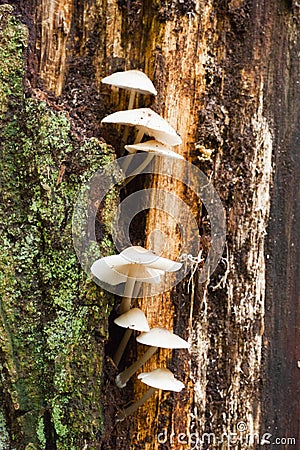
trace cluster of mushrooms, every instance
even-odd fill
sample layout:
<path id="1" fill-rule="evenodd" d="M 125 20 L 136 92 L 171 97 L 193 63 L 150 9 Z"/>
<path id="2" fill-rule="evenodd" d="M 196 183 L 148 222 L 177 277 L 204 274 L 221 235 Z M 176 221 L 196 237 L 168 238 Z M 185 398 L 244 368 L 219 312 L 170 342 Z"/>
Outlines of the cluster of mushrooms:
<path id="1" fill-rule="evenodd" d="M 119 315 L 114 322 L 126 330 L 113 358 L 114 362 L 118 367 L 133 331 L 141 332 L 136 338 L 137 342 L 149 347 L 142 356 L 129 367 L 118 374 L 116 378 L 116 383 L 119 388 L 124 388 L 131 377 L 148 361 L 158 348 L 177 349 L 189 349 L 189 343 L 165 328 L 150 328 L 145 315 L 141 309 L 132 306 L 132 298 L 136 298 L 143 282 L 154 284 L 159 284 L 163 275 L 167 272 L 174 272 L 179 270 L 183 264 L 158 256 L 153 252 L 140 246 L 132 246 L 125 249 L 119 254 L 108 256 L 97 260 L 92 264 L 91 271 L 94 277 L 103 282 L 113 286 L 125 283 L 123 298 L 118 308 Z M 149 108 L 143 108 L 133 109 L 137 93 L 156 95 L 156 91 L 151 80 L 142 72 L 138 70 L 131 70 L 123 72 L 117 72 L 103 79 L 102 82 L 118 88 L 123 88 L 130 91 L 130 96 L 128 110 L 114 113 L 103 119 L 101 123 L 114 123 L 119 125 L 134 126 L 138 129 L 134 144 L 124 146 L 129 153 L 135 153 L 140 150 L 149 153 L 150 159 L 156 154 L 183 160 L 182 156 L 173 151 L 170 147 L 181 144 L 181 139 L 174 129 L 161 117 Z M 137 378 L 150 387 L 143 396 L 133 404 L 120 412 L 117 417 L 117 421 L 121 421 L 137 410 L 153 393 L 157 389 L 179 392 L 184 388 L 184 384 L 176 378 L 168 368 L 158 368 L 150 372 L 139 374 Z M 141 143 L 144 134 L 145 134 L 155 139 Z M 128 128 L 125 128 L 123 140 L 128 138 Z M 145 165 L 149 163 L 146 157 Z"/>

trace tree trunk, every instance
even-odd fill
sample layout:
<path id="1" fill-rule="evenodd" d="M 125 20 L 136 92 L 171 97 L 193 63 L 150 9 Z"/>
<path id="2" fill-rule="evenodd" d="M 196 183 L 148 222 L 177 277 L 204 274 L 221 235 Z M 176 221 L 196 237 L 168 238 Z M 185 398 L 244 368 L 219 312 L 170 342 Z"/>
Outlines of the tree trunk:
<path id="1" fill-rule="evenodd" d="M 96 1 L 74 2 L 70 0 L 24 2 L 20 0 L 0 5 L 1 223 L 1 368 L 0 449 L 122 449 L 253 448 L 272 442 L 287 449 L 299 435 L 298 368 L 299 250 L 296 242 L 299 212 L 299 181 L 296 175 L 299 168 L 299 5 L 291 1 L 153 1 Z M 135 415 L 115 425 L 115 417 L 120 408 L 143 395 L 146 387 L 135 378 L 121 391 L 113 383 L 117 371 L 110 358 L 120 338 L 119 331 L 110 324 L 115 315 L 113 296 L 97 287 L 81 270 L 72 243 L 72 210 L 80 189 L 93 173 L 122 154 L 121 131 L 112 126 L 100 127 L 100 120 L 109 113 L 127 108 L 128 94 L 101 86 L 101 79 L 117 70 L 142 69 L 153 81 L 159 95 L 154 99 L 138 97 L 135 107 L 150 106 L 177 130 L 184 143 L 176 150 L 207 176 L 217 191 L 226 212 L 227 237 L 222 259 L 207 281 L 201 279 L 201 265 L 172 290 L 151 298 L 137 300 L 152 326 L 166 327 L 191 342 L 191 352 L 160 350 L 141 370 L 146 371 L 166 365 L 186 386 L 180 393 L 157 392 Z M 156 190 L 157 201 L 163 201 L 159 189 L 183 200 L 198 220 L 201 249 L 205 258 L 211 244 L 210 216 L 204 206 L 180 181 L 155 175 L 147 185 Z M 180 235 L 176 221 L 164 211 L 152 208 L 143 219 L 145 228 L 133 236 L 133 242 L 160 249 L 157 228 L 168 238 L 164 256 L 180 257 Z M 114 252 L 110 226 L 118 195 L 116 188 L 101 206 L 98 220 L 100 252 L 107 255 Z M 142 350 L 133 339 L 122 363 L 126 367 Z M 173 217 L 180 216 L 179 203 L 174 203 Z M 136 185 L 146 187 L 139 178 Z"/>

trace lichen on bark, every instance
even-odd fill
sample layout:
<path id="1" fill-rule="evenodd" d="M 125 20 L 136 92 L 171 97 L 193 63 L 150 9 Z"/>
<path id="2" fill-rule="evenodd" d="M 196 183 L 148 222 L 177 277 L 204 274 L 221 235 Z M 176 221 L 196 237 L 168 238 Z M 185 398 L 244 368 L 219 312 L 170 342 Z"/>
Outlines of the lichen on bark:
<path id="1" fill-rule="evenodd" d="M 107 335 L 107 320 L 112 304 L 112 297 L 100 290 L 81 270 L 72 243 L 72 208 L 81 185 L 89 179 L 93 173 L 114 158 L 113 150 L 95 138 L 80 142 L 74 137 L 69 120 L 63 112 L 51 110 L 47 104 L 24 96 L 23 83 L 27 30 L 12 14 L 13 10 L 9 5 L 0 6 L 0 50 L 1 184 L 0 302 L 0 364 L 1 376 L 0 391 L 3 407 L 0 418 L 1 448 L 32 449 L 56 448 L 61 450 L 81 448 L 87 445 L 91 449 L 96 448 L 97 438 L 101 433 L 102 421 L 100 390 L 103 346 Z M 104 232 L 102 251 L 110 253 L 113 247 L 109 235 L 109 222 L 101 224 Z M 113 191 L 106 206 L 113 210 L 116 203 L 117 193 Z"/>

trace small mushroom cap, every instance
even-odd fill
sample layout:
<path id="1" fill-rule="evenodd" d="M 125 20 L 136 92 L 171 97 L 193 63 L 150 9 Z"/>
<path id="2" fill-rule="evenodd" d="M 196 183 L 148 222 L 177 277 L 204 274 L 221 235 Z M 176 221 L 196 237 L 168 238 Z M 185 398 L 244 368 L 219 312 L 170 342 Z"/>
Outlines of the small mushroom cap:
<path id="1" fill-rule="evenodd" d="M 115 285 L 126 282 L 129 277 L 135 278 L 137 281 L 148 282 L 154 284 L 159 284 L 161 280 L 160 277 L 163 272 L 150 267 L 145 267 L 141 265 L 131 263 L 120 255 L 114 255 L 106 257 L 97 260 L 92 264 L 91 269 L 92 274 L 101 281 L 111 285 Z"/>
<path id="2" fill-rule="evenodd" d="M 165 368 L 159 368 L 149 372 L 140 373 L 137 378 L 141 380 L 144 383 L 151 387 L 158 389 L 179 392 L 185 387 L 183 383 L 177 379 L 175 377 L 171 371 Z"/>
<path id="3" fill-rule="evenodd" d="M 138 308 L 133 308 L 116 318 L 114 321 L 118 326 L 125 328 L 129 328 L 133 330 L 141 331 L 145 332 L 150 330 L 146 317 L 143 311 Z"/>
<path id="4" fill-rule="evenodd" d="M 178 270 L 182 267 L 182 263 L 179 263 L 166 258 L 161 257 L 155 254 L 155 253 L 140 246 L 132 246 L 122 251 L 120 255 L 125 258 L 128 262 L 140 265 L 144 265 L 148 268 L 157 269 L 162 271 L 173 272 Z"/>
<path id="5" fill-rule="evenodd" d="M 148 332 L 144 332 L 137 336 L 136 340 L 140 343 L 146 345 L 158 347 L 162 348 L 175 349 L 188 348 L 190 347 L 189 343 L 177 335 L 166 329 L 162 328 L 153 328 Z"/>
<path id="6" fill-rule="evenodd" d="M 178 154 L 171 150 L 168 146 L 161 143 L 155 140 L 151 140 L 146 142 L 129 145 L 125 145 L 125 149 L 130 153 L 136 153 L 138 150 L 147 152 L 154 153 L 167 157 L 171 157 L 177 159 L 184 159 L 183 156 Z"/>
<path id="7" fill-rule="evenodd" d="M 139 70 L 127 70 L 129 71 L 117 72 L 102 79 L 101 82 L 105 84 L 110 84 L 110 85 L 129 90 L 133 89 L 140 93 L 145 94 L 150 94 L 157 95 L 157 92 L 152 82 L 146 74 Z"/>
<path id="8" fill-rule="evenodd" d="M 125 110 L 116 112 L 104 118 L 101 122 L 104 123 L 115 123 L 130 126 L 136 126 L 146 134 L 154 137 L 155 139 L 164 144 L 174 146 L 182 143 L 180 136 L 176 132 L 162 117 L 149 108 L 138 108 L 140 109 Z"/>

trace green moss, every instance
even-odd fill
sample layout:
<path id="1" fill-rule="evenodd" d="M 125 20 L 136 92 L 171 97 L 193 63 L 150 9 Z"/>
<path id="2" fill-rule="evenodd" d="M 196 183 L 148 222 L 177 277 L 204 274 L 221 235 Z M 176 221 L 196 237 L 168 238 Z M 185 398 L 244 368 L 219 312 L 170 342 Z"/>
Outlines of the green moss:
<path id="1" fill-rule="evenodd" d="M 7 431 L 7 427 L 6 422 L 4 415 L 2 411 L 0 411 L 0 446 L 1 450 L 9 450 L 10 446 L 9 447 L 10 442 L 9 435 Z"/>
<path id="2" fill-rule="evenodd" d="M 24 66 L 23 53 L 24 48 L 27 44 L 28 34 L 27 28 L 20 23 L 11 15 L 13 8 L 9 5 L 0 5 L 0 14 L 1 18 L 0 29 L 0 81 L 0 119 L 2 118 L 7 106 L 10 96 L 20 96 L 22 91 L 23 67 Z"/>
<path id="3" fill-rule="evenodd" d="M 72 135 L 66 114 L 50 110 L 45 103 L 23 98 L 23 90 L 24 43 L 27 35 L 27 29 L 10 15 L 11 8 L 0 7 L 2 35 L 0 45 L 0 103 L 2 145 L 0 161 L 2 196 L 0 210 L 1 233 L 0 256 L 0 335 L 2 391 L 9 403 L 14 425 L 9 431 L 3 426 L 13 447 L 31 449 L 45 449 L 47 435 L 55 436 L 57 450 L 81 449 L 87 442 L 90 449 L 96 448 L 95 435 L 102 429 L 102 418 L 100 389 L 103 343 L 107 335 L 107 320 L 113 299 L 88 279 L 80 267 L 72 244 L 72 209 L 80 188 L 95 172 L 115 158 L 111 150 L 93 137 L 80 144 Z M 111 213 L 101 215 L 104 233 L 100 248 L 107 255 L 114 250 L 109 235 Z M 106 206 L 113 212 L 118 194 L 112 191 L 106 198 Z M 46 409 L 50 414 L 50 420 L 45 418 Z M 63 165 L 67 168 L 61 179 Z"/>
<path id="4" fill-rule="evenodd" d="M 44 431 L 45 426 L 44 422 L 43 417 L 39 417 L 36 430 L 37 437 L 39 442 L 39 448 L 40 446 L 41 450 L 45 450 L 46 446 L 46 439 Z"/>

